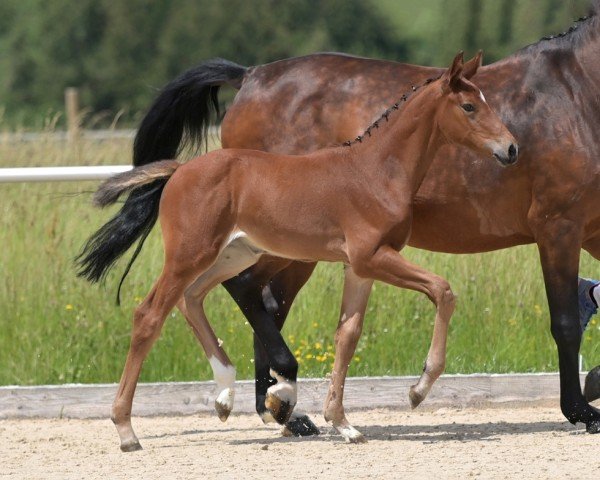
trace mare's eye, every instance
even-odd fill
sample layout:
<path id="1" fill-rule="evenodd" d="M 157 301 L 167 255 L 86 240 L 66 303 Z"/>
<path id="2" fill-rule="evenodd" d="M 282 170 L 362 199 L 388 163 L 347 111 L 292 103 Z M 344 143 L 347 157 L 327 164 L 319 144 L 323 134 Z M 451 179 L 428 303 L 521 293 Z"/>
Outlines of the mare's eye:
<path id="1" fill-rule="evenodd" d="M 461 106 L 465 112 L 471 112 L 475 111 L 475 108 L 473 104 L 467 103 L 466 104 L 462 104 Z"/>

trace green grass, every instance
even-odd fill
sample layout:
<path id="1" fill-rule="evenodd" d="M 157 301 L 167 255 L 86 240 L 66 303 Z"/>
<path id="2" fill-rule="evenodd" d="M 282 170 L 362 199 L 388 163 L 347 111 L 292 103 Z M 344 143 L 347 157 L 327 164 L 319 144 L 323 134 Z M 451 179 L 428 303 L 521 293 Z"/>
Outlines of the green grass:
<path id="1" fill-rule="evenodd" d="M 115 305 L 115 288 L 124 265 L 121 261 L 102 289 L 75 278 L 72 260 L 87 237 L 111 215 L 112 211 L 97 211 L 90 206 L 90 192 L 96 188 L 96 182 L 74 183 L 0 184 L 0 246 L 0 384 L 50 384 L 72 382 L 118 382 L 128 346 L 131 313 L 161 270 L 162 254 L 159 228 L 154 230 L 123 288 L 121 308 Z M 549 320 L 536 248 L 529 246 L 480 255 L 444 255 L 409 249 L 404 252 L 411 260 L 447 278 L 460 299 L 450 327 L 447 373 L 557 371 L 555 347 L 549 332 Z M 370 302 L 365 327 L 350 375 L 393 375 L 418 374 L 429 346 L 434 308 L 423 296 L 377 283 Z M 321 377 L 330 371 L 332 344 L 341 295 L 342 266 L 322 263 L 296 302 L 283 332 L 300 359 L 300 376 Z M 179 381 L 211 378 L 210 367 L 182 317 L 174 312 L 166 323 L 161 336 L 143 368 L 142 381 Z M 100 143 L 83 142 L 75 147 L 45 141 L 15 145 L 0 144 L 0 166 L 80 165 L 129 163 L 130 143 L 123 141 Z M 237 368 L 239 378 L 252 378 L 251 328 L 221 286 L 206 299 L 207 314 Z M 595 322 L 584 337 L 583 355 L 589 368 L 600 359 L 600 333 Z M 598 265 L 586 254 L 582 255 L 582 275 L 598 276 Z"/>

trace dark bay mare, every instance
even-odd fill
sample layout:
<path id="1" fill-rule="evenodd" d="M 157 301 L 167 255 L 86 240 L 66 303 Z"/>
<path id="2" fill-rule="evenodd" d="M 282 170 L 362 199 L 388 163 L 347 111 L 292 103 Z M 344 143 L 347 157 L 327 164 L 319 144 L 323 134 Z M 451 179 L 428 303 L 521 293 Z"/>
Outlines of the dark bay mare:
<path id="1" fill-rule="evenodd" d="M 114 263 L 107 252 L 124 253 L 118 249 L 124 237 L 130 245 L 140 238 L 160 219 L 165 253 L 163 270 L 150 292 L 134 311 L 130 348 L 111 413 L 125 452 L 142 448 L 131 426 L 132 401 L 142 365 L 172 308 L 184 297 L 186 320 L 204 334 L 199 335 L 212 366 L 220 346 L 203 310 L 203 301 L 211 289 L 270 255 L 296 260 L 344 262 L 346 285 L 369 292 L 374 280 L 422 292 L 437 306 L 431 345 L 420 380 L 411 389 L 411 400 L 420 404 L 445 368 L 447 330 L 456 301 L 447 281 L 405 260 L 398 252 L 407 244 L 411 229 L 413 200 L 438 149 L 449 143 L 461 145 L 508 166 L 516 163 L 518 148 L 514 138 L 487 103 L 483 94 L 465 75 L 462 52 L 455 57 L 449 69 L 437 79 L 429 79 L 411 96 L 404 95 L 402 112 L 398 103 L 385 112 L 377 129 L 362 141 L 295 156 L 244 149 L 218 149 L 183 164 L 171 159 L 152 163 L 112 177 L 101 185 L 94 198 L 99 207 L 115 203 L 122 194 L 149 185 L 138 211 L 145 219 L 143 229 L 131 228 L 131 219 L 126 206 L 92 236 L 85 248 L 82 260 L 83 274 L 94 281 L 103 276 Z M 280 423 L 287 422 L 295 405 L 297 365 L 290 372 L 263 325 L 252 325 L 268 354 L 271 367 L 270 374 L 278 383 L 268 388 L 265 405 Z M 348 360 L 343 356 L 347 349 L 353 355 L 356 344 L 336 347 L 335 373 L 325 415 L 347 439 L 362 442 L 363 436 L 346 421 L 341 401 Z M 351 307 L 342 305 L 342 325 L 359 330 L 364 316 Z"/>
<path id="2" fill-rule="evenodd" d="M 409 245 L 427 250 L 454 253 L 475 253 L 533 243 L 538 245 L 551 316 L 551 330 L 557 346 L 560 371 L 561 408 L 568 421 L 585 423 L 589 433 L 600 432 L 600 413 L 585 401 L 579 384 L 578 355 L 582 331 L 578 318 L 577 279 L 581 247 L 600 260 L 600 210 L 595 207 L 600 189 L 600 95 L 600 2 L 595 1 L 589 18 L 580 21 L 572 31 L 527 47 L 503 60 L 481 68 L 474 79 L 522 146 L 519 165 L 506 170 L 458 147 L 442 147 L 414 200 L 414 219 Z M 342 142 L 359 134 L 394 100 L 397 93 L 443 72 L 439 69 L 333 54 L 316 54 L 248 68 L 223 60 L 212 60 L 187 71 L 163 89 L 142 122 L 134 147 L 134 164 L 138 166 L 175 156 L 185 135 L 199 140 L 208 125 L 220 85 L 230 85 L 239 90 L 221 125 L 223 147 L 249 148 L 281 153 L 303 153 Z M 223 283 L 252 324 L 276 325 L 280 329 L 296 294 L 312 272 L 314 264 L 284 261 L 264 262 Z M 273 383 L 266 355 L 260 343 L 255 340 L 257 411 L 264 414 L 266 390 Z M 308 418 L 295 419 L 286 425 L 297 434 L 316 432 Z M 143 190 L 131 193 L 131 212 L 137 196 L 143 195 Z M 361 296 L 365 305 L 369 294 Z"/>

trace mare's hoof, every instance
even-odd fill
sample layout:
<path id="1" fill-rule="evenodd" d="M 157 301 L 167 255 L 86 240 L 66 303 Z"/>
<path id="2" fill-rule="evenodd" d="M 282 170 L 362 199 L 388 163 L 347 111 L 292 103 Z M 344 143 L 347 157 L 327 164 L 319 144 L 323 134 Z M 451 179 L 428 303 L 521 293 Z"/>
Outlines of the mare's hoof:
<path id="1" fill-rule="evenodd" d="M 409 400 L 411 408 L 414 409 L 423 401 L 425 397 L 420 393 L 416 390 L 416 385 L 414 385 L 410 387 L 409 394 Z"/>
<path id="2" fill-rule="evenodd" d="M 592 420 L 586 424 L 586 429 L 587 433 L 594 434 L 600 433 L 600 420 Z"/>
<path id="3" fill-rule="evenodd" d="M 224 422 L 227 420 L 231 412 L 231 410 L 228 406 L 221 403 L 216 400 L 214 406 L 218 416 L 221 421 Z"/>
<path id="4" fill-rule="evenodd" d="M 266 408 L 270 411 L 273 417 L 277 423 L 283 425 L 289 420 L 295 406 L 288 402 L 282 400 L 270 392 L 267 392 L 265 403 Z"/>
<path id="5" fill-rule="evenodd" d="M 585 398 L 588 403 L 596 400 L 600 398 L 600 366 L 597 366 L 590 371 L 589 371 L 587 375 L 585 380 L 584 393 Z"/>
<path id="6" fill-rule="evenodd" d="M 122 443 L 120 447 L 121 451 L 124 452 L 132 452 L 140 450 L 142 450 L 142 447 L 138 440 L 134 441 L 131 441 L 126 443 Z"/>
<path id="7" fill-rule="evenodd" d="M 291 416 L 290 420 L 286 423 L 282 433 L 285 436 L 310 436 L 319 435 L 320 431 L 307 415 L 302 414 L 297 416 L 293 415 Z"/>

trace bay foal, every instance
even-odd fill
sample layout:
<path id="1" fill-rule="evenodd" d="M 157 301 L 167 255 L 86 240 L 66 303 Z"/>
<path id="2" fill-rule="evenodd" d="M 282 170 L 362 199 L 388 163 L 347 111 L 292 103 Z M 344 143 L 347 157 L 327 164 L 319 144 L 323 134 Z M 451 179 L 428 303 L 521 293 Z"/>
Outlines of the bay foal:
<path id="1" fill-rule="evenodd" d="M 210 329 L 203 315 L 197 315 L 210 288 L 256 263 L 264 253 L 295 260 L 344 262 L 347 283 L 370 285 L 374 279 L 425 293 L 437 307 L 432 344 L 419 382 L 411 390 L 411 397 L 419 402 L 444 369 L 447 330 L 455 299 L 446 281 L 406 261 L 399 253 L 410 237 L 413 199 L 437 150 L 444 144 L 455 143 L 497 158 L 503 165 L 516 162 L 517 146 L 513 137 L 486 102 L 480 90 L 462 75 L 463 61 L 460 53 L 440 79 L 430 82 L 407 100 L 401 114 L 389 114 L 389 124 L 372 130 L 370 136 L 348 146 L 322 150 L 303 156 L 278 155 L 256 151 L 229 149 L 215 151 L 184 164 L 168 160 L 141 167 L 109 179 L 97 192 L 96 200 L 101 206 L 115 202 L 122 193 L 141 187 L 147 191 L 146 232 L 153 225 L 159 212 L 165 251 L 164 269 L 153 288 L 134 313 L 131 344 L 111 415 L 120 437 L 123 452 L 142 448 L 131 426 L 131 408 L 135 389 L 143 361 L 158 336 L 167 315 L 183 295 L 188 312 L 202 328 Z M 296 368 L 285 370 L 278 350 L 270 347 L 269 334 L 277 328 L 252 325 L 269 356 L 272 377 L 278 380 L 267 392 L 266 406 L 281 423 L 287 420 L 296 402 Z M 109 268 L 101 254 L 112 242 L 124 240 L 110 235 L 110 222 L 89 240 L 82 260 L 83 270 L 101 272 Z M 329 391 L 333 405 L 325 415 L 349 439 L 361 436 L 340 415 L 342 384 Z M 339 320 L 344 328 L 354 329 L 363 312 L 355 312 L 347 305 L 348 315 Z M 348 359 L 335 359 L 334 378 L 338 368 L 345 375 Z M 361 331 L 356 331 L 351 340 L 355 343 Z M 144 232 L 131 232 L 138 239 Z"/>

